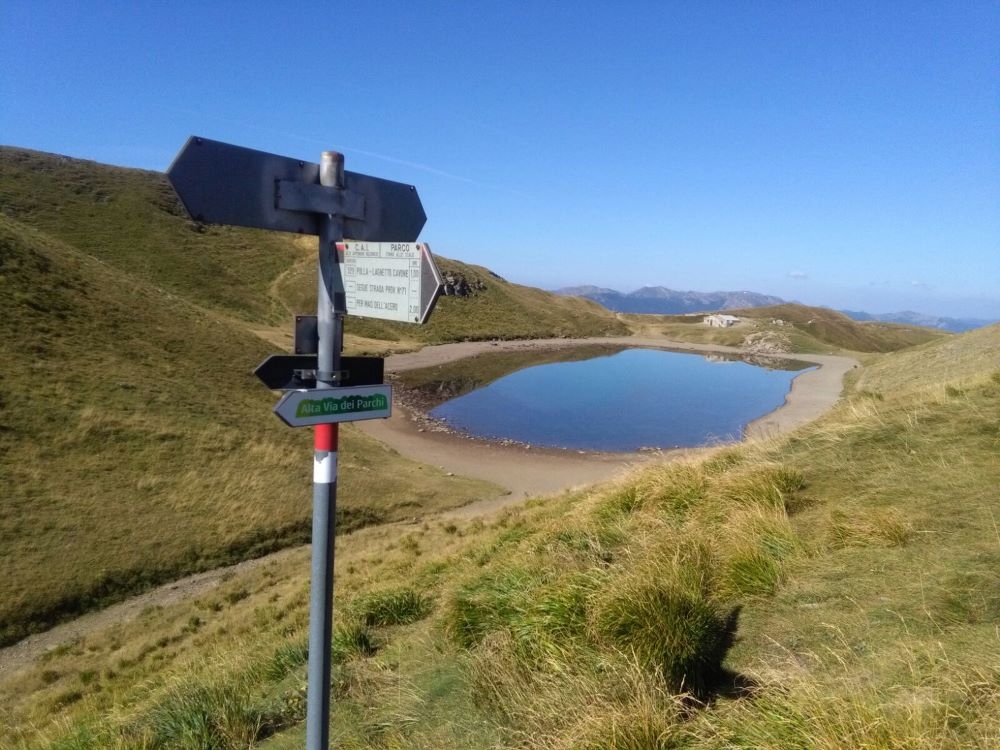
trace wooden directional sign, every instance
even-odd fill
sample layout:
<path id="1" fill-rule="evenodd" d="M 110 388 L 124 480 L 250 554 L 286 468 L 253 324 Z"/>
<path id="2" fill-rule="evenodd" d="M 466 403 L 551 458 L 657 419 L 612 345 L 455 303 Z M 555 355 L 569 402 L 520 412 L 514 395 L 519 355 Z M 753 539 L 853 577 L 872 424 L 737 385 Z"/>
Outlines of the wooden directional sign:
<path id="1" fill-rule="evenodd" d="M 285 423 L 292 427 L 312 426 L 314 425 L 391 417 L 391 386 L 387 385 L 287 391 L 273 410 Z"/>
<path id="2" fill-rule="evenodd" d="M 336 245 L 341 258 L 347 310 L 348 314 L 401 322 L 420 323 L 426 322 L 442 289 L 443 280 L 428 246 L 420 243 L 382 242 L 343 242 Z"/>
<path id="3" fill-rule="evenodd" d="M 167 171 L 167 176 L 190 215 L 197 221 L 319 235 L 320 217 L 330 214 L 344 216 L 344 236 L 359 240 L 376 241 L 391 240 L 409 242 L 417 238 L 427 218 L 414 186 L 365 175 L 344 171 L 344 189 L 319 185 L 319 164 L 244 148 L 192 135 L 185 144 Z"/>
<path id="4" fill-rule="evenodd" d="M 316 382 L 315 372 L 318 359 L 316 355 L 298 355 L 276 354 L 268 357 L 254 370 L 254 374 L 271 390 L 295 390 L 309 388 L 315 388 Z M 380 357 L 353 357 L 347 356 L 340 359 L 340 385 L 347 386 L 380 385 L 384 383 L 384 359 Z"/>

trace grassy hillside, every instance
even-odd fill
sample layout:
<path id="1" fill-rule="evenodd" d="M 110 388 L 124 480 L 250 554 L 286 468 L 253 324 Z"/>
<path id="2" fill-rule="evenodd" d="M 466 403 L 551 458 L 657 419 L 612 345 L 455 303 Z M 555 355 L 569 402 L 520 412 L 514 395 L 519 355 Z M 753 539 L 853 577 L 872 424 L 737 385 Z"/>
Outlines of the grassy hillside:
<path id="1" fill-rule="evenodd" d="M 0 294 L 5 303 L 0 325 L 0 474 L 5 478 L 0 513 L 0 555 L 6 562 L 0 582 L 0 642 L 148 585 L 309 539 L 311 434 L 286 428 L 270 413 L 275 399 L 249 372 L 270 348 L 238 325 L 10 219 L 0 216 Z M 345 441 L 339 513 L 344 529 L 495 494 L 496 488 L 423 470 L 352 430 Z"/>
<path id="2" fill-rule="evenodd" d="M 287 341 L 292 313 L 313 313 L 315 306 L 315 239 L 279 233 L 199 224 L 189 220 L 163 174 L 122 168 L 11 147 L 0 147 L 0 205 L 4 214 L 163 291 L 251 324 L 257 332 L 273 341 Z M 442 297 L 428 326 L 414 326 L 353 317 L 346 321 L 347 340 L 359 349 L 380 350 L 447 341 L 616 335 L 654 330 L 670 338 L 739 345 L 748 333 L 747 329 L 707 329 L 697 316 L 619 316 L 586 299 L 566 297 L 506 282 L 487 269 L 439 257 L 442 272 L 466 279 L 471 295 Z M 858 323 L 834 311 L 789 304 L 734 312 L 754 321 L 755 330 L 771 331 L 770 319 L 781 318 L 789 324 L 777 330 L 793 351 L 828 351 L 840 348 L 858 352 L 892 351 L 942 336 L 931 329 L 875 323 Z"/>
<path id="3" fill-rule="evenodd" d="M 291 236 L 277 233 L 198 224 L 188 219 L 164 174 L 109 166 L 50 154 L 0 146 L 0 206 L 7 217 L 43 233 L 163 291 L 179 295 L 201 305 L 250 320 L 275 322 L 285 311 L 276 307 L 268 288 L 275 278 L 303 254 Z"/>
<path id="4" fill-rule="evenodd" d="M 962 336 L 915 347 L 895 353 L 872 364 L 863 371 L 858 382 L 858 389 L 879 394 L 888 394 L 901 390 L 911 390 L 917 388 L 939 388 L 942 381 L 948 383 L 952 389 L 962 389 L 964 381 L 977 378 L 990 363 L 1000 366 L 1000 324 L 970 331 Z"/>
<path id="5" fill-rule="evenodd" d="M 948 336 L 935 329 L 886 323 L 864 322 L 860 323 L 837 311 L 789 303 L 775 306 L 728 311 L 732 314 L 760 320 L 780 319 L 797 330 L 831 346 L 856 352 L 883 352 L 894 351 Z"/>
<path id="6" fill-rule="evenodd" d="M 725 311 L 742 319 L 741 324 L 727 328 L 709 328 L 703 324 L 704 315 L 633 315 L 621 316 L 635 333 L 660 335 L 673 340 L 743 346 L 765 343 L 787 352 L 824 353 L 843 351 L 858 353 L 874 353 L 895 351 L 941 339 L 951 335 L 936 329 L 883 323 L 861 323 L 830 309 L 789 303 L 775 306 Z"/>
<path id="7" fill-rule="evenodd" d="M 439 519 L 412 528 L 369 528 L 338 542 L 333 734 L 339 747 L 689 748 L 993 748 L 1000 742 L 1000 601 L 998 590 L 1000 487 L 1000 373 L 993 353 L 1000 344 L 1000 326 L 926 345 L 919 373 L 904 355 L 891 355 L 871 369 L 891 388 L 854 390 L 834 413 L 784 439 L 721 449 L 699 460 L 649 467 L 620 482 L 514 509 L 487 523 Z M 306 556 L 299 553 L 191 605 L 150 611 L 134 624 L 73 643 L 3 686 L 10 742 L 41 747 L 174 747 L 195 736 L 194 747 L 301 747 L 306 623 Z M 965 363 L 959 375 L 947 368 L 954 358 Z"/>

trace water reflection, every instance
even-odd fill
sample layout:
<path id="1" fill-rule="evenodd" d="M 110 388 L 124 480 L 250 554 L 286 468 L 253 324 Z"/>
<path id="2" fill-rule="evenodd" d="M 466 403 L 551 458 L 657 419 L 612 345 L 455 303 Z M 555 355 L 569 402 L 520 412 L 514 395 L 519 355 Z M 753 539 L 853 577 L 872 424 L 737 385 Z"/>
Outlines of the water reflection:
<path id="1" fill-rule="evenodd" d="M 793 378 L 812 365 L 792 360 L 763 357 L 752 358 L 718 354 L 704 355 L 644 349 L 630 349 L 579 361 L 557 362 L 521 369 L 435 407 L 429 414 L 448 423 L 452 428 L 475 436 L 581 450 L 621 451 L 703 445 L 738 440 L 746 424 L 782 405 Z"/>

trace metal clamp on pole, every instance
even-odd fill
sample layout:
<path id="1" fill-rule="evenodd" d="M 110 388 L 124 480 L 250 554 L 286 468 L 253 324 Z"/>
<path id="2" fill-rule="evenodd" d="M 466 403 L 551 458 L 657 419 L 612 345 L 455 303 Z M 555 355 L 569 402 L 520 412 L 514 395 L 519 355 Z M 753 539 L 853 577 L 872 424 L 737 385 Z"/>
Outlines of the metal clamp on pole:
<path id="1" fill-rule="evenodd" d="M 338 370 L 327 372 L 316 370 L 316 380 L 328 383 L 339 384 L 348 380 L 350 373 L 348 370 Z"/>

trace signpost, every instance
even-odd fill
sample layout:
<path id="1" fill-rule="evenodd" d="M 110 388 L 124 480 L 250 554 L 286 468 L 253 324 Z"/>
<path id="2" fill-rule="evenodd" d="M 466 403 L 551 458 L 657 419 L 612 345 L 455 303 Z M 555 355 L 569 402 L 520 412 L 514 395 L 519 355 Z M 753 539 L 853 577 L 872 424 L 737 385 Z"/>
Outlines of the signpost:
<path id="1" fill-rule="evenodd" d="M 319 235 L 315 365 L 315 390 L 288 390 L 274 410 L 290 426 L 315 425 L 313 476 L 314 480 L 306 741 L 307 750 L 327 750 L 329 737 L 334 532 L 339 421 L 388 417 L 391 412 L 390 386 L 341 387 L 345 380 L 342 356 L 343 318 L 348 313 L 412 322 L 425 322 L 440 292 L 441 277 L 426 246 L 413 244 L 427 219 L 414 186 L 345 171 L 342 154 L 323 151 L 319 165 L 194 136 L 190 137 L 166 173 L 186 209 L 195 221 Z M 361 277 L 386 276 L 375 269 L 394 271 L 406 268 L 407 276 L 391 274 L 381 289 L 359 288 Z M 341 266 L 350 258 L 354 270 L 350 309 Z"/>

